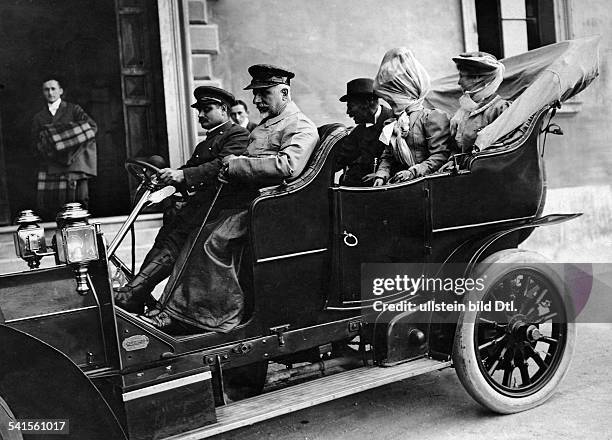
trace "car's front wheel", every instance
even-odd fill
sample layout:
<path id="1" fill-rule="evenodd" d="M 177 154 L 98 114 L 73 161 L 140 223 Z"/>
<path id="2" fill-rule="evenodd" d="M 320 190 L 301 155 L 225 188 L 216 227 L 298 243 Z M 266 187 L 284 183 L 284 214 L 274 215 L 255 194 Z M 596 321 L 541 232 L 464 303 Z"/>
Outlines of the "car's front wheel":
<path id="1" fill-rule="evenodd" d="M 16 429 L 14 424 L 16 420 L 16 418 L 11 409 L 3 398 L 0 395 L 0 440 L 24 440 L 20 430 Z"/>
<path id="2" fill-rule="evenodd" d="M 576 334 L 571 305 L 565 292 L 565 287 L 560 277 L 542 256 L 533 252 L 518 250 L 505 250 L 492 255 L 482 262 L 476 270 L 473 278 L 483 280 L 482 289 L 474 289 L 468 293 L 465 304 L 472 304 L 473 310 L 463 311 L 460 315 L 455 338 L 453 360 L 459 379 L 472 397 L 486 408 L 499 413 L 508 414 L 523 411 L 539 405 L 550 398 L 568 370 L 575 343 Z M 496 312 L 495 302 L 513 304 L 513 307 L 502 307 Z"/>

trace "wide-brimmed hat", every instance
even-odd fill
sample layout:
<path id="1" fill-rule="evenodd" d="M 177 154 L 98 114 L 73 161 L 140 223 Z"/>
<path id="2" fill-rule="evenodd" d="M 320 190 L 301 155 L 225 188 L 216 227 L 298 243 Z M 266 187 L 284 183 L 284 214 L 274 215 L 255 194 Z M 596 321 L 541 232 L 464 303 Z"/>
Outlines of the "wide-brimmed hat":
<path id="1" fill-rule="evenodd" d="M 251 83 L 244 88 L 244 90 L 262 88 L 266 88 L 281 84 L 290 85 L 290 80 L 294 78 L 295 74 L 283 68 L 267 64 L 257 64 L 249 67 L 248 71 L 252 78 Z"/>
<path id="2" fill-rule="evenodd" d="M 374 92 L 373 87 L 374 80 L 369 78 L 359 78 L 351 80 L 347 84 L 347 93 L 338 99 L 342 102 L 346 102 L 350 96 L 369 96 L 367 95 L 375 96 Z"/>
<path id="3" fill-rule="evenodd" d="M 500 63 L 494 55 L 484 52 L 479 51 L 477 52 L 462 53 L 458 56 L 452 58 L 458 69 L 477 74 L 487 74 L 496 71 L 499 67 Z"/>
<path id="4" fill-rule="evenodd" d="M 196 102 L 190 107 L 198 109 L 207 104 L 224 104 L 230 107 L 234 105 L 236 100 L 233 94 L 223 89 L 212 86 L 199 86 L 194 91 L 194 95 Z"/>

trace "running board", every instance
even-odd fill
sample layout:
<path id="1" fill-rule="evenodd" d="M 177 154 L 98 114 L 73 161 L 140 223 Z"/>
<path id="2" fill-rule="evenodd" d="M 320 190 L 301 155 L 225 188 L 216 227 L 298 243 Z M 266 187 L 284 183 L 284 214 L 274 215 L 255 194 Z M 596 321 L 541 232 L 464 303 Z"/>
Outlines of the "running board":
<path id="1" fill-rule="evenodd" d="M 197 440 L 249 425 L 272 418 L 360 392 L 422 374 L 442 369 L 451 366 L 451 361 L 443 362 L 425 358 L 415 360 L 391 367 L 363 367 L 314 380 L 232 403 L 216 408 L 217 422 L 201 428 L 167 438 L 164 440 Z"/>

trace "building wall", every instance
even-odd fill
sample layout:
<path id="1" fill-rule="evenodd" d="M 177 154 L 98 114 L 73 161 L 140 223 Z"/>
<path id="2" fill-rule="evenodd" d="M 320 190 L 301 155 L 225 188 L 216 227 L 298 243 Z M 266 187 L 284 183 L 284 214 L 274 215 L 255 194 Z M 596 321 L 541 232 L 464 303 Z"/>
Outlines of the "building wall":
<path id="1" fill-rule="evenodd" d="M 374 75 L 385 51 L 396 46 L 406 46 L 412 49 L 434 78 L 455 71 L 450 58 L 463 50 L 463 32 L 460 0 L 446 0 L 434 2 L 423 2 L 400 0 L 309 0 L 217 0 L 208 2 L 209 21 L 218 26 L 220 52 L 212 57 L 212 76 L 249 104 L 253 96 L 241 89 L 249 82 L 248 66 L 257 63 L 270 63 L 285 66 L 297 74 L 293 82 L 294 99 L 317 125 L 333 122 L 353 123 L 345 114 L 345 106 L 336 100 L 344 91 L 346 82 L 354 77 Z M 612 149 L 607 147 L 612 130 L 610 109 L 606 102 L 608 96 L 612 96 L 612 84 L 609 77 L 612 36 L 609 25 L 612 16 L 606 0 L 568 0 L 570 37 L 575 38 L 601 34 L 601 75 L 597 81 L 576 98 L 577 103 L 565 107 L 580 110 L 576 113 L 564 113 L 556 116 L 565 133 L 562 137 L 549 136 L 546 156 L 549 184 L 552 188 L 569 187 L 608 183 L 612 164 Z M 252 108 L 253 119 L 257 119 L 257 111 Z"/>
<path id="2" fill-rule="evenodd" d="M 571 1 L 570 26 L 571 37 L 576 38 L 597 35 L 601 36 L 600 51 L 600 76 L 593 84 L 574 99 L 580 103 L 580 110 L 574 114 L 562 114 L 557 117 L 557 122 L 564 130 L 564 136 L 551 136 L 546 154 L 548 170 L 549 183 L 553 188 L 562 187 L 572 187 L 589 185 L 609 184 L 612 170 L 612 150 L 609 143 L 612 138 L 612 112 L 608 101 L 612 95 L 612 79 L 610 75 L 612 64 L 612 31 L 610 25 L 612 21 L 612 11 L 608 2 L 600 0 Z"/>
<path id="3" fill-rule="evenodd" d="M 345 91 L 347 81 L 356 77 L 373 77 L 385 52 L 392 47 L 405 46 L 412 49 L 433 77 L 454 68 L 450 58 L 463 50 L 463 41 L 460 2 L 456 0 L 429 2 L 398 0 L 268 0 L 219 0 L 208 2 L 211 22 L 219 26 L 220 53 L 213 58 L 213 75 L 222 80 L 222 84 L 248 103 L 252 102 L 252 94 L 242 90 L 249 82 L 248 67 L 259 62 L 281 65 L 296 73 L 296 78 L 291 82 L 295 101 L 317 125 L 333 122 L 352 123 L 345 115 L 346 107 L 337 100 Z M 257 111 L 253 107 L 252 114 L 256 117 Z"/>

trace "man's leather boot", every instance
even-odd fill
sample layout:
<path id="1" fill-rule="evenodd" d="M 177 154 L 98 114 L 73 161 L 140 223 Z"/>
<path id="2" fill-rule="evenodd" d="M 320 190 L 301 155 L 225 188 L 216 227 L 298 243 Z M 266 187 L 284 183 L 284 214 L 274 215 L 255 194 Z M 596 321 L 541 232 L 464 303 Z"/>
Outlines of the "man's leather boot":
<path id="1" fill-rule="evenodd" d="M 115 289 L 114 297 L 116 305 L 131 313 L 143 314 L 144 310 L 144 304 L 150 305 L 155 303 L 155 299 L 152 297 L 151 293 L 157 284 L 161 282 L 171 274 L 175 260 L 169 250 L 153 248 L 145 258 L 138 274 L 129 282 L 125 286 Z"/>

